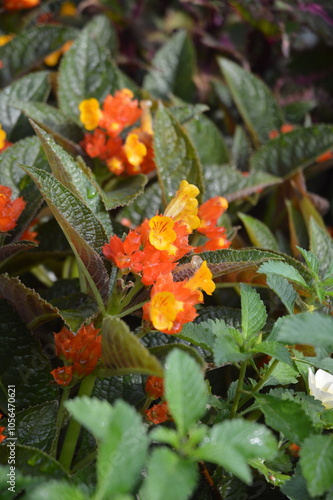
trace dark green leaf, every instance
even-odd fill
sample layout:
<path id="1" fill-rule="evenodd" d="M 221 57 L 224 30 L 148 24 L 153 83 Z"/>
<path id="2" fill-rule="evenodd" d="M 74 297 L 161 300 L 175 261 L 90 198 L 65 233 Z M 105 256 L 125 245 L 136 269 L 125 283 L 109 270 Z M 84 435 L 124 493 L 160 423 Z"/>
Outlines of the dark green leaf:
<path id="1" fill-rule="evenodd" d="M 323 315 L 317 312 L 304 312 L 299 314 L 290 316 L 283 317 L 280 321 L 276 333 L 275 340 L 289 344 L 301 344 L 312 345 L 316 347 L 331 347 L 333 344 L 333 318 L 328 316 Z"/>
<path id="2" fill-rule="evenodd" d="M 69 327 L 71 331 L 77 331 L 79 327 L 97 314 L 99 310 L 96 301 L 91 297 L 83 293 L 78 292 L 70 295 L 64 295 L 59 298 L 51 300 L 51 304 L 59 309 L 62 317 Z"/>
<path id="3" fill-rule="evenodd" d="M 331 488 L 333 484 L 332 467 L 333 469 L 333 435 L 311 435 L 302 444 L 300 455 L 300 463 L 302 471 L 306 480 L 308 489 L 311 495 L 321 495 Z"/>
<path id="4" fill-rule="evenodd" d="M 297 294 L 293 286 L 289 283 L 287 279 L 281 276 L 273 274 L 268 273 L 266 277 L 266 282 L 269 287 L 276 293 L 291 315 L 294 311 L 294 306 L 297 298 Z"/>
<path id="5" fill-rule="evenodd" d="M 181 126 L 167 110 L 161 107 L 156 114 L 154 124 L 154 143 L 155 161 L 161 189 L 163 202 L 167 204 L 177 191 L 182 180 L 186 180 L 190 183 L 195 184 L 199 189 L 202 194 L 203 190 L 202 169 L 197 153 L 184 129 Z"/>
<path id="6" fill-rule="evenodd" d="M 10 259 L 19 253 L 23 251 L 27 250 L 36 246 L 36 244 L 32 242 L 23 241 L 15 244 L 10 244 L 0 247 L 0 268 L 4 266 Z"/>
<path id="7" fill-rule="evenodd" d="M 195 119 L 202 113 L 203 113 L 209 109 L 209 107 L 203 104 L 190 104 L 186 103 L 180 99 L 174 98 L 173 101 L 175 101 L 175 105 L 173 105 L 168 108 L 171 113 L 180 124 L 184 124 L 188 122 L 193 119 Z"/>
<path id="8" fill-rule="evenodd" d="M 107 209 L 111 210 L 115 208 L 124 206 L 129 204 L 136 200 L 139 196 L 143 194 L 144 188 L 148 182 L 148 178 L 143 174 L 139 174 L 132 177 L 125 179 L 119 180 L 115 186 L 113 186 L 112 191 L 103 194 L 103 200 Z M 132 212 L 132 206 L 129 211 Z"/>
<path id="9" fill-rule="evenodd" d="M 266 322 L 267 316 L 266 309 L 264 304 L 261 299 L 259 294 L 251 286 L 241 283 L 240 287 L 241 293 L 242 322 L 242 328 L 243 334 L 246 338 L 258 333 L 264 326 Z"/>
<path id="10" fill-rule="evenodd" d="M 110 51 L 113 57 L 117 56 L 118 48 L 118 44 L 117 33 L 115 27 L 111 23 L 110 19 L 105 15 L 95 15 L 87 25 L 85 29 L 88 34 L 90 39 L 92 39 Z"/>
<path id="11" fill-rule="evenodd" d="M 193 79 L 196 68 L 195 53 L 193 44 L 186 31 L 181 30 L 170 38 L 157 52 L 154 57 L 152 63 L 152 68 L 149 72 L 144 81 L 144 88 L 151 93 L 153 97 L 161 99 L 168 99 L 172 93 L 187 101 L 191 101 L 195 89 Z"/>
<path id="12" fill-rule="evenodd" d="M 317 257 L 320 265 L 320 270 L 324 276 L 332 264 L 333 258 L 333 241 L 330 235 L 318 225 L 316 221 L 311 217 L 310 224 L 310 249 L 313 254 Z"/>
<path id="13" fill-rule="evenodd" d="M 35 447 L 46 452 L 50 451 L 56 432 L 56 421 L 58 409 L 58 401 L 52 401 L 41 405 L 30 407 L 23 411 L 16 414 L 16 426 L 15 433 L 20 444 Z"/>
<path id="14" fill-rule="evenodd" d="M 282 362 L 292 366 L 292 363 L 289 351 L 286 347 L 277 342 L 271 341 L 265 341 L 252 346 L 251 350 L 258 353 L 263 353 L 275 358 Z"/>
<path id="15" fill-rule="evenodd" d="M 117 220 L 121 221 L 122 218 L 126 218 L 130 220 L 134 226 L 139 225 L 145 218 L 149 219 L 155 215 L 161 212 L 161 192 L 160 187 L 158 183 L 155 183 L 147 187 L 143 193 L 136 198 L 130 206 L 125 208 L 121 210 L 117 216 Z"/>
<path id="16" fill-rule="evenodd" d="M 252 73 L 245 70 L 235 63 L 229 60 L 219 57 L 218 62 L 228 85 L 229 89 L 241 115 L 256 144 L 267 141 L 269 132 L 275 129 L 279 129 L 283 122 L 282 112 L 266 84 Z"/>
<path id="17" fill-rule="evenodd" d="M 243 171 L 248 171 L 248 162 L 249 158 L 253 151 L 253 149 L 251 145 L 248 137 L 243 127 L 238 125 L 236 128 L 233 140 L 232 149 L 232 164 L 235 165 L 238 170 Z"/>
<path id="18" fill-rule="evenodd" d="M 238 215 L 243 223 L 245 227 L 251 241 L 254 246 L 259 247 L 265 249 L 279 250 L 278 242 L 271 231 L 266 224 L 255 218 L 246 214 L 238 213 Z"/>
<path id="19" fill-rule="evenodd" d="M 229 162 L 229 153 L 222 134 L 214 123 L 209 118 L 204 115 L 201 115 L 196 117 L 185 125 L 185 127 L 193 143 L 196 148 L 202 165 L 204 166 L 208 166 L 216 164 L 223 164 Z"/>
<path id="20" fill-rule="evenodd" d="M 180 333 L 176 335 L 177 337 L 190 342 L 195 345 L 207 350 L 212 351 L 215 339 L 212 330 L 212 323 L 211 319 L 210 321 L 202 322 L 198 324 L 196 323 L 188 323 L 184 325 Z"/>
<path id="21" fill-rule="evenodd" d="M 257 272 L 264 274 L 275 274 L 283 277 L 302 286 L 304 289 L 308 288 L 308 286 L 302 275 L 298 271 L 298 270 L 291 265 L 285 262 L 270 261 L 262 264 Z"/>

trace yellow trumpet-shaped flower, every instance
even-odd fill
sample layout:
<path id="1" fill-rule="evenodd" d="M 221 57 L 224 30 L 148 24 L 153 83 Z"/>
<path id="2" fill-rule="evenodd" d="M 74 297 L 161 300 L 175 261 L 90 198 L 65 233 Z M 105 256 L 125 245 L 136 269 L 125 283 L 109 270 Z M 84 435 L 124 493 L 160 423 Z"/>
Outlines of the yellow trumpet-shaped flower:
<path id="1" fill-rule="evenodd" d="M 209 295 L 211 295 L 215 289 L 216 286 L 212 279 L 212 274 L 210 270 L 207 265 L 207 261 L 203 261 L 201 265 L 197 270 L 193 276 L 189 279 L 185 285 L 185 287 L 191 289 L 189 290 L 195 291 L 200 289 L 204 291 Z M 202 293 L 199 299 L 202 300 Z"/>
<path id="2" fill-rule="evenodd" d="M 175 295 L 168 291 L 162 291 L 154 295 L 151 301 L 151 321 L 155 328 L 159 330 L 171 330 L 178 313 L 183 310 L 183 304 L 181 301 L 177 301 Z"/>
<path id="3" fill-rule="evenodd" d="M 126 141 L 123 148 L 126 156 L 129 163 L 135 167 L 139 167 L 147 153 L 147 149 L 145 145 L 140 141 L 138 135 L 132 133 L 127 136 Z"/>
<path id="4" fill-rule="evenodd" d="M 166 250 L 168 251 L 171 247 L 172 249 L 171 253 L 173 253 L 173 247 L 172 243 L 176 240 L 177 236 L 176 232 L 173 229 L 174 225 L 174 221 L 169 217 L 158 215 L 149 220 L 149 241 L 156 249 L 161 250 Z"/>
<path id="5" fill-rule="evenodd" d="M 0 126 L 0 151 L 5 147 L 6 141 L 6 133 L 2 128 L 1 123 Z"/>
<path id="6" fill-rule="evenodd" d="M 194 185 L 189 183 L 185 180 L 181 181 L 179 189 L 174 198 L 170 202 L 163 215 L 170 217 L 176 221 L 182 221 L 187 227 L 189 232 L 199 227 L 200 223 L 200 220 L 198 216 L 198 202 L 196 198 L 200 192 L 198 188 Z"/>
<path id="7" fill-rule="evenodd" d="M 95 98 L 91 98 L 82 101 L 79 105 L 80 115 L 80 120 L 86 129 L 87 130 L 94 130 L 98 125 L 98 123 L 102 115 L 99 104 L 98 100 Z"/>

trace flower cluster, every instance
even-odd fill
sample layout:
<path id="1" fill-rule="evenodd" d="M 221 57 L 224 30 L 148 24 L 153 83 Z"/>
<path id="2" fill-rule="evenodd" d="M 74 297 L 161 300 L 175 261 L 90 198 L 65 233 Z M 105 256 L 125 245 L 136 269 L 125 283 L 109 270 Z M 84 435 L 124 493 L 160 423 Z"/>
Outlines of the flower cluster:
<path id="1" fill-rule="evenodd" d="M 7 436 L 3 434 L 3 433 L 5 429 L 5 427 L 4 426 L 0 426 L 0 445 L 4 439 L 5 440 Z M 1 419 L 3 415 L 0 412 L 0 419 Z"/>
<path id="2" fill-rule="evenodd" d="M 149 101 L 143 101 L 139 102 L 133 98 L 133 94 L 130 90 L 125 88 L 116 92 L 114 96 L 108 95 L 105 99 L 101 110 L 98 100 L 93 98 L 82 101 L 79 106 L 80 114 L 80 119 L 86 130 L 92 132 L 85 134 L 82 146 L 90 158 L 98 158 L 104 161 L 111 172 L 117 175 L 135 175 L 139 173 L 148 173 L 155 169 L 154 156 L 152 143 L 153 135 Z M 134 125 L 140 118 L 141 122 L 140 127 L 132 128 L 127 134 L 125 138 L 121 135 L 125 129 Z"/>
<path id="3" fill-rule="evenodd" d="M 39 5 L 41 0 L 3 0 L 3 5 L 5 9 L 6 10 L 10 11 L 11 10 L 16 10 L 27 9 L 32 8 L 38 5 Z"/>
<path id="4" fill-rule="evenodd" d="M 6 133 L 2 128 L 1 123 L 0 125 L 0 153 L 2 152 L 10 146 L 13 144 L 7 140 L 7 136 Z"/>
<path id="5" fill-rule="evenodd" d="M 63 367 L 57 368 L 51 371 L 52 376 L 59 385 L 67 386 L 71 383 L 73 379 L 79 379 L 91 373 L 95 368 L 101 356 L 101 351 L 102 347 L 101 342 L 102 338 L 98 335 L 100 330 L 91 325 L 81 327 L 76 334 L 72 332 L 65 327 L 59 332 L 54 334 L 56 350 L 56 354 L 67 364 Z"/>
<path id="6" fill-rule="evenodd" d="M 167 403 L 166 401 L 161 401 L 158 403 L 153 405 L 152 407 L 145 411 L 146 416 L 149 421 L 155 424 L 158 424 L 166 421 L 170 419 Z M 163 397 L 164 390 L 163 383 L 163 378 L 154 376 L 149 376 L 147 379 L 145 389 L 147 396 L 152 400 L 158 399 Z"/>
<path id="7" fill-rule="evenodd" d="M 189 245 L 188 236 L 196 229 L 201 230 L 202 234 L 209 237 L 210 233 L 218 235 L 211 239 L 212 247 L 224 248 L 231 243 L 220 235 L 226 230 L 216 227 L 217 220 L 222 210 L 226 208 L 226 202 L 222 202 L 223 198 L 211 200 L 202 206 L 203 219 L 199 218 L 198 202 L 196 198 L 199 193 L 198 188 L 183 180 L 178 191 L 166 209 L 163 215 L 156 215 L 149 220 L 145 220 L 138 228 L 130 231 L 123 241 L 118 236 L 112 236 L 108 244 L 104 245 L 102 249 L 104 256 L 110 260 L 126 274 L 130 272 L 140 275 L 142 283 L 147 286 L 152 285 L 150 299 L 143 307 L 143 319 L 151 323 L 154 328 L 168 334 L 172 334 L 180 332 L 182 325 L 193 320 L 197 315 L 195 306 L 203 301 L 202 290 L 211 295 L 215 288 L 211 273 L 206 262 L 198 258 L 195 272 L 191 278 L 175 282 L 173 273 L 178 265 L 180 258 L 196 248 Z M 199 250 L 206 249 L 204 244 Z"/>
<path id="8" fill-rule="evenodd" d="M 0 185 L 0 232 L 5 232 L 9 231 L 14 228 L 18 219 L 22 212 L 25 207 L 26 203 L 21 196 L 13 201 L 11 200 L 12 192 L 11 188 L 4 186 Z"/>

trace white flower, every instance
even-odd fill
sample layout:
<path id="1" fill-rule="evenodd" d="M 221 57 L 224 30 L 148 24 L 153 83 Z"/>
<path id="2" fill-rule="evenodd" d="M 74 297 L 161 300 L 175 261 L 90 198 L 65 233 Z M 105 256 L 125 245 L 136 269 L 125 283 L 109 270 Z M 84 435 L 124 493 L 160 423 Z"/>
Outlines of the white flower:
<path id="1" fill-rule="evenodd" d="M 314 374 L 309 367 L 308 377 L 308 381 L 310 393 L 315 399 L 320 400 L 325 408 L 329 409 L 333 409 L 333 375 L 327 372 L 320 369 Z"/>

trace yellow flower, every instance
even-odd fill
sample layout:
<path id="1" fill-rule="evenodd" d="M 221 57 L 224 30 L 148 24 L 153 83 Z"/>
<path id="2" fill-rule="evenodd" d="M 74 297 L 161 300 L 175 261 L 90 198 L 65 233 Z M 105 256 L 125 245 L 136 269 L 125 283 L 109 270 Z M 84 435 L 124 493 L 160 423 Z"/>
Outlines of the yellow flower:
<path id="1" fill-rule="evenodd" d="M 194 291 L 200 289 L 204 291 L 209 295 L 211 295 L 215 289 L 216 286 L 212 279 L 212 274 L 210 270 L 207 265 L 207 261 L 203 261 L 199 268 L 192 277 L 187 282 L 184 286 Z M 203 300 L 202 293 L 200 299 Z"/>
<path id="2" fill-rule="evenodd" d="M 73 3 L 68 1 L 63 3 L 60 8 L 60 12 L 59 12 L 61 17 L 70 16 L 75 16 L 76 14 L 76 5 Z"/>
<path id="3" fill-rule="evenodd" d="M 139 167 L 147 153 L 147 149 L 145 145 L 139 140 L 138 135 L 131 133 L 127 137 L 123 148 L 128 161 L 135 167 Z"/>
<path id="4" fill-rule="evenodd" d="M 181 181 L 179 189 L 174 198 L 170 202 L 165 211 L 164 214 L 176 221 L 182 221 L 187 227 L 189 232 L 199 227 L 200 223 L 200 219 L 197 215 L 198 211 L 198 202 L 196 198 L 200 191 L 195 185 L 189 183 L 185 180 Z"/>
<path id="5" fill-rule="evenodd" d="M 171 253 L 174 253 L 174 251 L 172 243 L 176 240 L 177 236 L 176 232 L 173 230 L 174 222 L 171 218 L 164 216 L 158 215 L 149 220 L 149 241 L 156 249 L 161 250 L 170 250 L 171 245 Z"/>
<path id="6" fill-rule="evenodd" d="M 101 112 L 98 100 L 94 98 L 90 98 L 82 101 L 79 105 L 80 115 L 80 120 L 83 124 L 86 130 L 94 130 L 98 125 L 99 120 L 101 116 Z"/>
<path id="7" fill-rule="evenodd" d="M 159 330 L 171 330 L 174 322 L 179 312 L 183 310 L 183 304 L 181 301 L 177 301 L 175 295 L 168 291 L 161 291 L 163 292 L 156 293 L 153 297 L 150 304 L 151 310 L 150 315 L 151 321 L 155 328 Z"/>
<path id="8" fill-rule="evenodd" d="M 14 36 L 14 34 L 8 34 L 6 35 L 1 35 L 0 38 L 0 47 L 6 45 Z"/>
<path id="9" fill-rule="evenodd" d="M 6 139 L 6 133 L 2 128 L 1 123 L 0 126 L 0 151 L 5 147 Z"/>

